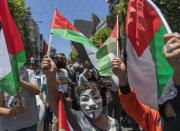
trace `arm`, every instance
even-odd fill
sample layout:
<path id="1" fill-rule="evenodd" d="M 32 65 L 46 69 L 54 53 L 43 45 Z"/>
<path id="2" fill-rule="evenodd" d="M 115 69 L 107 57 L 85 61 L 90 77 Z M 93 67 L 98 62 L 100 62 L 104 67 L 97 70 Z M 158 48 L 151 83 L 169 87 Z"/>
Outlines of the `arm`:
<path id="1" fill-rule="evenodd" d="M 140 103 L 136 97 L 135 93 L 134 93 L 133 89 L 128 86 L 127 76 L 125 64 L 119 59 L 114 59 L 112 62 L 112 69 L 115 75 L 118 77 L 120 83 L 119 87 L 120 86 L 119 94 L 123 108 L 130 116 L 134 118 L 134 120 L 146 130 L 150 131 L 155 129 L 156 128 L 161 129 L 161 125 L 159 122 L 160 119 L 159 112 L 155 111 L 156 110 L 151 109 L 147 106 Z"/>
<path id="2" fill-rule="evenodd" d="M 48 58 L 48 56 L 45 56 L 42 61 L 41 68 L 44 73 L 45 73 L 47 81 L 47 93 L 49 102 L 56 116 L 58 116 L 58 104 L 60 99 L 59 95 L 60 96 L 58 91 L 56 79 L 56 69 L 57 71 L 55 63 L 51 60 L 53 59 Z"/>
<path id="3" fill-rule="evenodd" d="M 173 69 L 174 73 L 172 78 L 174 83 L 175 88 L 177 88 L 177 96 L 171 100 L 170 100 L 163 105 L 165 105 L 163 109 L 164 110 L 163 115 L 167 118 L 171 117 L 170 118 L 175 116 L 174 109 L 179 110 L 180 108 L 179 104 L 180 104 L 179 100 L 180 98 L 180 66 L 180 34 L 178 33 L 171 33 L 173 34 L 168 34 L 164 35 L 164 40 L 166 44 L 165 45 L 163 48 L 163 53 L 166 58 L 168 62 L 171 66 Z M 171 47 L 171 49 L 168 49 L 168 47 Z M 170 112 L 170 111 L 172 111 L 171 115 Z"/>
<path id="4" fill-rule="evenodd" d="M 138 100 L 135 93 L 132 88 L 131 88 L 128 86 L 120 86 L 119 93 L 120 98 L 121 102 L 122 105 L 124 110 L 140 125 L 146 130 L 154 130 L 156 128 L 161 129 L 160 118 L 159 112 L 155 110 L 151 109 L 147 106 L 138 101 Z"/>
<path id="5" fill-rule="evenodd" d="M 178 33 L 171 33 L 173 34 L 168 34 L 164 35 L 164 40 L 166 44 L 165 45 L 163 48 L 163 53 L 166 58 L 168 62 L 171 66 L 172 67 L 174 72 L 173 76 L 173 80 L 175 85 L 180 86 L 180 67 L 179 69 L 180 65 L 180 34 Z M 168 46 L 171 45 L 172 47 L 172 48 L 169 52 L 168 50 Z"/>
<path id="6" fill-rule="evenodd" d="M 24 112 L 24 107 L 19 105 L 15 108 L 13 109 L 3 108 L 5 107 L 0 107 L 0 117 L 5 118 L 9 118 L 22 115 Z"/>
<path id="7" fill-rule="evenodd" d="M 42 88 L 39 95 L 41 100 L 44 105 L 45 109 L 48 109 L 49 107 L 49 105 L 44 98 L 43 93 L 43 91 Z"/>
<path id="8" fill-rule="evenodd" d="M 56 73 L 51 74 L 53 75 L 46 75 L 47 79 L 47 91 L 48 99 L 52 108 L 54 113 L 55 113 L 56 116 L 58 116 L 58 104 L 60 99 L 58 90 L 57 86 L 56 77 Z"/>
<path id="9" fill-rule="evenodd" d="M 38 95 L 40 93 L 40 89 L 39 88 L 38 83 L 34 82 L 27 82 L 23 80 L 19 81 L 21 82 L 21 87 L 30 93 L 34 95 Z"/>
<path id="10" fill-rule="evenodd" d="M 19 105 L 13 109 L 4 108 L 4 94 L 1 90 L 0 93 L 0 117 L 4 118 L 8 118 L 16 116 L 21 115 L 24 113 L 24 106 L 22 105 L 23 104 Z"/>
<path id="11" fill-rule="evenodd" d="M 58 116 L 58 105 L 61 98 L 63 99 L 63 102 L 65 106 L 66 115 L 72 114 L 72 113 L 68 106 L 67 105 L 65 98 L 61 97 L 61 96 L 59 92 L 57 87 L 56 76 L 56 67 L 55 63 L 51 60 L 53 59 L 48 58 L 48 56 L 45 56 L 42 61 L 41 67 L 43 71 L 46 75 L 47 81 L 47 89 L 48 99 L 55 115 Z M 75 115 L 71 115 L 71 120 L 74 116 L 75 118 Z"/>

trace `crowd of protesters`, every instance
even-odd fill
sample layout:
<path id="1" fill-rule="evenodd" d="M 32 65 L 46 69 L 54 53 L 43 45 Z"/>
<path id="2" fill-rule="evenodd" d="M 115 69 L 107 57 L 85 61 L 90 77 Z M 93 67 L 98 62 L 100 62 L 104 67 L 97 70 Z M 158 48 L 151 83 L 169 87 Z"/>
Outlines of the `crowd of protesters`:
<path id="1" fill-rule="evenodd" d="M 125 59 L 113 59 L 112 63 L 113 71 L 117 79 L 112 79 L 112 76 L 104 77 L 100 76 L 97 69 L 89 65 L 84 65 L 78 60 L 71 65 L 67 65 L 66 57 L 62 52 L 50 58 L 47 56 L 44 57 L 41 67 L 36 67 L 24 65 L 19 72 L 21 87 L 19 91 L 22 99 L 18 99 L 19 95 L 15 96 L 11 96 L 0 90 L 0 131 L 58 131 L 58 103 L 61 98 L 65 106 L 65 109 L 69 124 L 74 131 L 121 131 L 123 123 L 129 123 L 129 126 L 136 125 L 133 129 L 134 131 L 143 129 L 147 131 L 179 131 L 180 129 L 180 65 L 180 34 L 174 33 L 163 36 L 166 44 L 163 49 L 163 52 L 167 60 L 173 69 L 174 70 L 174 74 L 169 82 L 172 83 L 169 89 L 165 89 L 162 95 L 166 93 L 173 93 L 170 91 L 174 90 L 176 95 L 170 99 L 163 102 L 159 105 L 159 111 L 154 110 L 138 101 L 134 91 L 128 83 L 128 79 L 126 69 L 126 65 L 125 52 L 123 55 Z M 170 52 L 169 49 L 171 45 Z"/>

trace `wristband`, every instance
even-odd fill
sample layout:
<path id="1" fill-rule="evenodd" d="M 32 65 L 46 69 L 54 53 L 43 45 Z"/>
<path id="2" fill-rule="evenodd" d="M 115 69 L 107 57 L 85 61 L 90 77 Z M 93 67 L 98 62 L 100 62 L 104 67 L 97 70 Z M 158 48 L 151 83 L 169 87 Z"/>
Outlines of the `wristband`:
<path id="1" fill-rule="evenodd" d="M 130 88 L 128 83 L 126 86 L 120 86 L 120 90 L 122 94 L 129 94 L 131 89 Z"/>

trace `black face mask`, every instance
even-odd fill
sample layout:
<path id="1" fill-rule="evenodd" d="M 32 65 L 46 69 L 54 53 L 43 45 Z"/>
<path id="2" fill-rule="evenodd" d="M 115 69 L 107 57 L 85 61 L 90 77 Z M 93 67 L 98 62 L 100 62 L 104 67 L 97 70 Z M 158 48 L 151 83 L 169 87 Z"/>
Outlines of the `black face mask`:
<path id="1" fill-rule="evenodd" d="M 56 65 L 58 69 L 62 68 L 66 68 L 66 60 L 65 59 L 61 59 L 57 61 Z"/>

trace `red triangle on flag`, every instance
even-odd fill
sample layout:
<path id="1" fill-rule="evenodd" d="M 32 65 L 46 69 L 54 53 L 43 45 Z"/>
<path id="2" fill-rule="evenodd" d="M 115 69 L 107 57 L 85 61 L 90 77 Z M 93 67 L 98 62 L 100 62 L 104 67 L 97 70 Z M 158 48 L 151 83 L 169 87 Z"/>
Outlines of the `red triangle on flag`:
<path id="1" fill-rule="evenodd" d="M 45 52 L 48 52 L 48 46 L 45 40 L 43 41 L 44 47 Z"/>
<path id="2" fill-rule="evenodd" d="M 161 25 L 161 21 L 158 15 L 151 5 L 145 0 L 130 0 L 128 6 L 127 14 L 126 19 L 126 31 L 128 38 L 133 46 L 136 52 L 139 57 L 143 54 L 144 51 L 149 45 L 154 36 Z"/>
<path id="3" fill-rule="evenodd" d="M 0 19 L 4 34 L 5 38 L 8 51 L 11 55 L 15 55 L 17 51 L 18 52 L 22 50 L 24 50 L 24 46 L 17 27 L 10 13 L 7 2 L 6 0 L 0 0 Z"/>
<path id="4" fill-rule="evenodd" d="M 103 44 L 102 43 L 100 40 L 99 44 L 99 48 L 101 48 Z"/>
<path id="5" fill-rule="evenodd" d="M 58 130 L 61 130 L 70 131 L 70 129 L 66 115 L 65 109 L 63 101 L 62 95 L 60 92 L 60 96 L 58 108 Z"/>
<path id="6" fill-rule="evenodd" d="M 62 28 L 75 31 L 80 33 L 80 31 L 75 28 L 64 16 L 57 11 L 57 9 L 55 9 L 53 17 L 52 26 L 51 25 L 51 30 L 54 29 L 61 29 Z"/>

